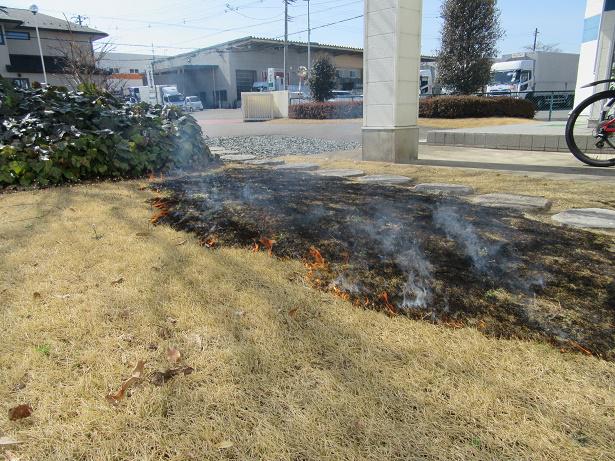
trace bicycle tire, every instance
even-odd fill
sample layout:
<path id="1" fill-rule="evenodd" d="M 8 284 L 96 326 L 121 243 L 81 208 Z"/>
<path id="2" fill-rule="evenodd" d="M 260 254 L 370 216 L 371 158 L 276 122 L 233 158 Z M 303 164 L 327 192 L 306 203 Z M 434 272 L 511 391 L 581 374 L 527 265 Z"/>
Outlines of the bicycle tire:
<path id="1" fill-rule="evenodd" d="M 599 160 L 589 157 L 578 147 L 574 138 L 574 127 L 578 118 L 587 107 L 602 99 L 615 99 L 615 90 L 609 90 L 597 93 L 586 99 L 572 111 L 567 123 L 565 135 L 568 148 L 575 157 L 582 162 L 595 167 L 608 167 L 615 166 L 615 148 L 613 151 L 614 158 L 606 160 Z"/>

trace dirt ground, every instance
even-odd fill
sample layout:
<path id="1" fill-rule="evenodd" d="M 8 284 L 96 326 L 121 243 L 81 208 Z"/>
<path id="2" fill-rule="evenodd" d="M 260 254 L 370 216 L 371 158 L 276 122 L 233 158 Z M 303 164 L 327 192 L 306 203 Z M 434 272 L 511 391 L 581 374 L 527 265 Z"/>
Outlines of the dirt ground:
<path id="1" fill-rule="evenodd" d="M 3 328 L 0 343 L 0 435 L 23 443 L 8 448 L 23 460 L 230 460 L 374 460 L 615 459 L 615 364 L 579 354 L 563 354 L 545 343 L 490 339 L 472 328 L 454 329 L 357 308 L 340 298 L 312 289 L 306 281 L 307 270 L 299 261 L 271 259 L 266 253 L 231 248 L 205 249 L 191 235 L 163 226 L 150 226 L 152 192 L 141 190 L 142 182 L 120 182 L 0 195 L 0 314 Z M 557 186 L 527 181 L 525 188 L 555 193 L 557 203 L 594 203 L 603 191 L 574 184 L 568 196 Z M 127 397 L 114 406 L 104 397 L 126 380 L 139 360 L 145 360 L 144 379 L 129 389 Z M 195 370 L 158 386 L 149 381 L 150 374 L 186 364 Z M 9 409 L 29 403 L 32 416 L 11 422 Z M 173 365 L 166 356 L 168 347 L 179 349 L 183 357 Z M 523 185 L 518 178 L 499 177 L 501 188 Z M 487 184 L 477 176 L 474 180 L 480 189 Z M 437 177 L 436 172 L 425 172 L 423 177 Z"/>

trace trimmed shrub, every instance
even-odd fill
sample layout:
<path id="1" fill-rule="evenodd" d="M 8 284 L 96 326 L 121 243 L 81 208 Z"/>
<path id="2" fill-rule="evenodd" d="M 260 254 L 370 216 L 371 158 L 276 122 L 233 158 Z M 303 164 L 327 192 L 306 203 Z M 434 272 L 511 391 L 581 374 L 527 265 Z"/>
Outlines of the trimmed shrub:
<path id="1" fill-rule="evenodd" d="M 530 101 L 507 97 L 454 96 L 438 96 L 440 97 L 425 98 L 420 100 L 419 111 L 419 117 L 426 118 L 460 118 L 503 117 L 534 118 L 535 114 L 535 105 Z"/>
<path id="2" fill-rule="evenodd" d="M 289 117 L 295 119 L 340 119 L 361 118 L 363 115 L 363 103 L 360 101 L 350 101 L 346 102 L 313 102 L 294 105 L 291 105 L 289 109 Z"/>
<path id="3" fill-rule="evenodd" d="M 146 104 L 127 106 L 106 92 L 72 92 L 60 87 L 29 90 L 15 90 L 5 81 L 0 81 L 0 114 L 4 120 L 0 128 L 0 187 L 60 184 L 65 182 L 109 178 L 133 178 L 180 168 L 198 168 L 209 164 L 213 158 L 203 139 L 201 128 L 194 118 L 185 115 L 176 107 L 152 107 Z"/>

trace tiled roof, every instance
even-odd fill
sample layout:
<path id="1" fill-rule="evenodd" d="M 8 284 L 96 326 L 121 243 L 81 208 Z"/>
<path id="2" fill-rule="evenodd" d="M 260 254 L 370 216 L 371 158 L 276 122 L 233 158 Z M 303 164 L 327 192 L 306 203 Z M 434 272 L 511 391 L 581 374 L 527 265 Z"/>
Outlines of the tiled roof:
<path id="1" fill-rule="evenodd" d="M 70 31 L 80 33 L 84 33 L 106 37 L 107 33 L 85 26 L 80 26 L 79 24 L 68 22 L 63 18 L 62 19 L 39 13 L 37 15 L 38 25 L 40 29 L 62 31 Z M 35 26 L 33 14 L 28 9 L 6 8 L 8 14 L 0 13 L 0 22 L 11 22 L 18 23 L 19 27 L 28 28 L 34 28 Z"/>

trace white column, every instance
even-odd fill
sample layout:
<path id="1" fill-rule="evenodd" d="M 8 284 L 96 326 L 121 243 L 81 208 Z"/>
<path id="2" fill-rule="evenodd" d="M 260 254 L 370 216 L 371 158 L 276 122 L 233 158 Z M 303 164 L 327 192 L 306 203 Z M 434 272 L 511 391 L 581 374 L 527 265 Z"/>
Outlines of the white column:
<path id="1" fill-rule="evenodd" d="M 418 158 L 419 131 L 417 126 L 421 40 L 422 0 L 365 0 L 364 100 L 363 160 L 384 161 L 398 163 L 407 163 Z"/>

